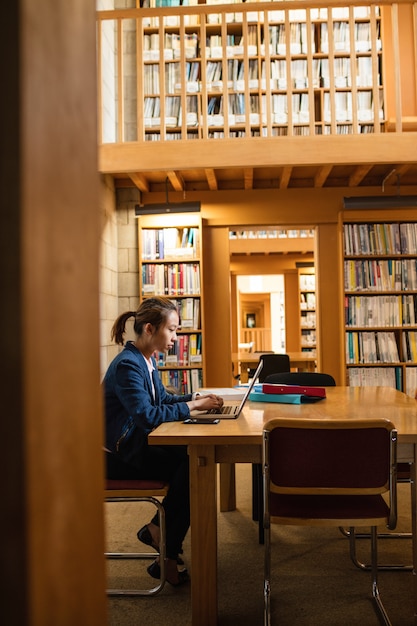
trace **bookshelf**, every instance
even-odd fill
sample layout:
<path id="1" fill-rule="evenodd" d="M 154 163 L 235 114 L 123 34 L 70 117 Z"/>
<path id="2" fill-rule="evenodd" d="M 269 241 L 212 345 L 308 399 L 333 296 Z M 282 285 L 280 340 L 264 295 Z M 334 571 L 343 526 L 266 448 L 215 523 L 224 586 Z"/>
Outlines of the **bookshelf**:
<path id="1" fill-rule="evenodd" d="M 317 344 L 316 303 L 316 296 L 315 273 L 314 268 L 304 268 L 299 270 L 299 290 L 300 322 L 301 340 L 300 338 L 301 351 L 307 351 L 316 352 Z"/>
<path id="2" fill-rule="evenodd" d="M 177 334 L 178 338 L 173 348 L 168 352 L 155 354 L 161 378 L 164 385 L 175 388 L 179 393 L 190 393 L 204 386 L 204 352 L 202 290 L 201 217 L 197 214 L 188 213 L 156 216 L 141 215 L 138 220 L 139 266 L 139 290 L 142 299 L 156 295 L 169 299 L 175 303 L 179 314 L 180 324 Z"/>
<path id="3" fill-rule="evenodd" d="M 146 15 L 140 21 L 138 36 L 138 102 L 143 111 L 143 120 L 138 120 L 137 139 L 148 141 L 211 138 L 260 137 L 285 135 L 342 134 L 380 132 L 385 121 L 384 92 L 382 82 L 382 55 L 380 11 L 378 7 L 343 7 L 312 9 L 258 10 L 255 3 L 251 6 L 235 4 L 204 12 L 192 6 L 187 7 L 187 13 L 176 11 L 173 2 L 162 14 Z"/>
<path id="4" fill-rule="evenodd" d="M 404 391 L 409 395 L 416 397 L 417 382 L 417 223 L 409 221 L 381 221 L 376 222 L 368 221 L 353 221 L 343 223 L 344 270 L 344 304 L 347 377 L 349 385 L 370 386 L 391 386 Z"/>

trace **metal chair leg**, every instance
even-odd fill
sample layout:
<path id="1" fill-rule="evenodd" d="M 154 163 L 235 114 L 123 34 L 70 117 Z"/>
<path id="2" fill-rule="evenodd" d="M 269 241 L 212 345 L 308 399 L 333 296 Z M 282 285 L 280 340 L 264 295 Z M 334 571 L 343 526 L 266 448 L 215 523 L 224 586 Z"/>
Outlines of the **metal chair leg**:
<path id="1" fill-rule="evenodd" d="M 377 543 L 378 536 L 376 527 L 372 527 L 370 535 L 371 541 L 371 564 L 368 568 L 371 570 L 372 582 L 372 595 L 375 605 L 376 610 L 382 621 L 385 626 L 392 626 L 392 625 L 381 599 L 378 586 L 378 572 L 379 568 L 377 562 L 378 558 Z M 355 545 L 355 530 L 352 526 L 349 533 L 349 538 L 351 553 L 355 550 L 354 543 Z"/>
<path id="2" fill-rule="evenodd" d="M 268 522 L 268 527 L 264 529 L 264 536 L 265 540 L 264 547 L 264 586 L 263 590 L 264 598 L 264 615 L 263 626 L 271 626 L 271 613 L 270 598 L 271 590 L 270 586 L 271 562 L 271 548 L 270 527 Z"/>
<path id="3" fill-rule="evenodd" d="M 157 585 L 149 589 L 121 589 L 117 588 L 107 589 L 107 596 L 152 596 L 157 594 L 163 589 L 166 579 L 166 547 L 165 540 L 166 534 L 165 515 L 165 511 L 160 501 L 152 496 L 146 496 L 144 497 L 130 497 L 107 499 L 108 502 L 127 501 L 139 501 L 152 503 L 158 511 L 160 534 L 159 553 L 141 552 L 106 552 L 105 557 L 109 559 L 155 559 L 159 554 L 160 562 L 160 579 Z"/>
<path id="4" fill-rule="evenodd" d="M 365 532 L 358 533 L 355 530 L 353 540 L 350 544 L 350 557 L 355 566 L 360 569 L 368 571 L 371 570 L 371 564 L 364 563 L 359 560 L 357 556 L 356 543 L 356 539 L 371 539 L 371 533 Z M 379 564 L 377 568 L 381 571 L 413 571 L 413 565 L 397 564 Z M 411 532 L 390 532 L 386 533 L 378 533 L 378 539 L 412 539 L 413 536 Z M 340 532 L 346 537 L 350 539 L 350 531 L 343 527 L 339 527 Z M 398 480 L 399 483 L 411 483 L 411 478 L 409 474 L 406 478 Z"/>
<path id="5" fill-rule="evenodd" d="M 360 561 L 357 555 L 356 542 L 356 538 L 371 538 L 372 542 L 372 533 L 364 533 L 356 534 L 355 529 L 348 531 L 346 529 L 340 528 L 342 533 L 349 538 L 350 554 L 350 558 L 355 566 L 362 570 L 369 571 L 372 569 L 372 563 L 370 564 Z M 377 566 L 379 571 L 413 571 L 413 565 L 393 564 L 379 564 Z M 383 534 L 384 538 L 390 534 Z M 378 540 L 381 535 L 378 534 Z"/>

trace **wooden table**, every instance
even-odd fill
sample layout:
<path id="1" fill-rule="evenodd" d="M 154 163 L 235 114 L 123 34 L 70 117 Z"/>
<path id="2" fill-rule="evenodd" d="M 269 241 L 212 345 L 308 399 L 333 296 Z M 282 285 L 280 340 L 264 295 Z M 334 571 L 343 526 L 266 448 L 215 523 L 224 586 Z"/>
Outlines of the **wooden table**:
<path id="1" fill-rule="evenodd" d="M 392 420 L 398 430 L 399 460 L 413 462 L 414 481 L 412 486 L 414 502 L 412 511 L 413 547 L 414 571 L 417 571 L 417 526 L 415 466 L 417 442 L 417 404 L 415 400 L 392 388 L 354 387 L 327 387 L 327 398 L 319 403 L 301 405 L 248 403 L 240 417 L 235 420 L 222 420 L 218 425 L 186 425 L 180 422 L 163 423 L 149 437 L 150 444 L 161 445 L 187 445 L 190 459 L 191 527 L 192 597 L 192 625 L 197 626 L 215 626 L 218 618 L 217 599 L 217 497 L 216 463 L 261 463 L 262 426 L 270 419 L 277 417 L 293 417 L 298 416 L 324 419 L 385 418 Z M 417 625 L 417 581 L 414 575 L 414 620 Z"/>
<path id="2" fill-rule="evenodd" d="M 232 354 L 232 360 L 234 368 L 237 366 L 237 370 L 240 374 L 240 382 L 245 383 L 248 379 L 247 370 L 256 367 L 256 365 L 262 352 L 240 352 Z M 290 359 L 290 367 L 303 371 L 314 371 L 315 369 L 317 356 L 312 352 L 304 352 L 287 352 Z"/>

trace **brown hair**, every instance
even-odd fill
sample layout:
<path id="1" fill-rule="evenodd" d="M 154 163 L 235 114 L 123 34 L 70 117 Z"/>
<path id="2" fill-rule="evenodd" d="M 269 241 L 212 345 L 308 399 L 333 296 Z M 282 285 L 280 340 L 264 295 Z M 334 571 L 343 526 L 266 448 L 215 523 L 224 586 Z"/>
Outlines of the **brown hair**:
<path id="1" fill-rule="evenodd" d="M 129 318 L 134 317 L 134 324 L 133 328 L 136 335 L 141 335 L 145 324 L 150 323 L 157 329 L 165 322 L 170 312 L 177 311 L 177 307 L 171 300 L 158 297 L 152 297 L 142 301 L 137 311 L 129 311 L 122 314 L 115 321 L 111 330 L 111 339 L 121 346 L 124 342 L 123 339 L 125 332 L 126 323 Z"/>

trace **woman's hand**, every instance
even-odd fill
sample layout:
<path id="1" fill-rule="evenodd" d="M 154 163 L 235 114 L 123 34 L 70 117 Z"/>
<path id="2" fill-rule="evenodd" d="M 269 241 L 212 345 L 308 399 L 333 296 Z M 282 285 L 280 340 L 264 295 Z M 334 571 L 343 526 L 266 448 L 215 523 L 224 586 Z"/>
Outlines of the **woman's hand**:
<path id="1" fill-rule="evenodd" d="M 220 409 L 224 403 L 223 398 L 214 394 L 208 394 L 206 395 L 200 395 L 194 400 L 187 402 L 190 411 L 195 410 L 199 410 Z"/>

